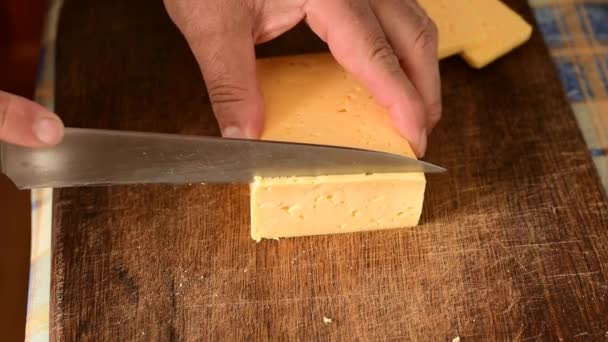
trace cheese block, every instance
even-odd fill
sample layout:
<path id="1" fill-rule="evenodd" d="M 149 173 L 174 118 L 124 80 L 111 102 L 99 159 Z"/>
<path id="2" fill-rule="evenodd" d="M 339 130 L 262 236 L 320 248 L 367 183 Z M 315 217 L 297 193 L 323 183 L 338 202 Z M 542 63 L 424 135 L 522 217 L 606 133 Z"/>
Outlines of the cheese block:
<path id="1" fill-rule="evenodd" d="M 261 138 L 267 140 L 311 143 L 363 148 L 388 152 L 413 157 L 414 153 L 405 139 L 394 129 L 386 109 L 376 103 L 370 94 L 328 54 L 305 55 L 259 59 L 257 63 L 258 77 L 265 101 L 266 122 Z M 421 173 L 390 173 L 386 174 L 370 174 L 334 175 L 314 177 L 257 178 L 250 184 L 251 200 L 251 237 L 258 241 L 262 239 L 341 233 L 413 226 L 418 224 L 422 208 L 425 186 L 425 176 Z"/>
<path id="2" fill-rule="evenodd" d="M 487 36 L 485 40 L 481 42 L 473 42 L 467 46 L 465 48 L 461 55 L 467 62 L 470 65 L 476 68 L 481 68 L 493 61 L 509 52 L 529 39 L 532 32 L 532 27 L 522 18 L 499 0 L 469 0 L 472 6 L 479 15 L 482 21 L 483 29 Z"/>
<path id="3" fill-rule="evenodd" d="M 482 24 L 482 21 L 476 9 L 472 7 L 470 0 L 418 0 L 421 6 L 437 26 L 439 39 L 438 52 L 438 58 L 444 58 L 462 52 L 468 46 L 479 44 L 486 40 L 487 36 Z"/>

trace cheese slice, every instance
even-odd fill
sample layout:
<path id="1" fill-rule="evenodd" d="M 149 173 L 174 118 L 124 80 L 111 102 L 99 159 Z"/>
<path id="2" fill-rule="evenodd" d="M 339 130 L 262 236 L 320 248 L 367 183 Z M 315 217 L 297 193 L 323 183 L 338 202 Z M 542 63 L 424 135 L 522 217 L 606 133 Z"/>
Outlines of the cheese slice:
<path id="1" fill-rule="evenodd" d="M 478 13 L 469 0 L 418 0 L 421 6 L 435 23 L 438 29 L 439 40 L 438 51 L 438 58 L 444 58 L 462 52 L 467 46 L 471 46 L 479 44 L 486 40 L 487 35 L 484 29 L 481 18 Z"/>
<path id="2" fill-rule="evenodd" d="M 258 77 L 265 101 L 266 122 L 261 139 L 268 140 L 324 144 L 371 149 L 410 156 L 415 156 L 407 141 L 393 128 L 386 109 L 376 103 L 370 94 L 328 54 L 305 55 L 259 59 L 257 63 Z M 251 237 L 258 241 L 262 239 L 353 232 L 413 226 L 418 224 L 422 208 L 425 188 L 425 176 L 421 173 L 392 173 L 388 174 L 360 174 L 311 177 L 257 178 L 250 184 L 251 200 Z"/>
<path id="3" fill-rule="evenodd" d="M 532 32 L 532 28 L 522 17 L 498 0 L 469 0 L 472 6 L 479 15 L 482 20 L 483 29 L 487 36 L 485 40 L 481 42 L 472 43 L 466 46 L 461 56 L 466 60 L 468 64 L 476 68 L 481 68 L 493 61 L 509 52 L 529 39 Z"/>

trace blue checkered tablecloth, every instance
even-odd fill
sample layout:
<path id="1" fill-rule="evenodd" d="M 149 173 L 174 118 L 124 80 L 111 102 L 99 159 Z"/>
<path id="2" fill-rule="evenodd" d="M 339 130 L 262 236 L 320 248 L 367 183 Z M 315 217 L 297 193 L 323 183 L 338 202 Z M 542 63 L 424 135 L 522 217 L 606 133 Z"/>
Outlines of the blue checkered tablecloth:
<path id="1" fill-rule="evenodd" d="M 552 55 L 568 97 L 600 176 L 605 189 L 608 189 L 608 0 L 529 0 L 538 24 Z M 49 341 L 49 323 L 51 264 L 51 235 L 52 189 L 33 190 L 31 195 L 32 215 L 32 235 L 29 294 L 26 335 L 26 341 Z M 52 110 L 54 106 L 54 46 L 58 16 L 63 0 L 53 0 L 48 14 L 43 44 L 43 50 L 36 96 L 37 101 Z"/>
<path id="2" fill-rule="evenodd" d="M 539 27 L 549 48 L 577 120 L 599 173 L 604 188 L 608 190 L 608 0 L 529 0 L 534 12 Z"/>

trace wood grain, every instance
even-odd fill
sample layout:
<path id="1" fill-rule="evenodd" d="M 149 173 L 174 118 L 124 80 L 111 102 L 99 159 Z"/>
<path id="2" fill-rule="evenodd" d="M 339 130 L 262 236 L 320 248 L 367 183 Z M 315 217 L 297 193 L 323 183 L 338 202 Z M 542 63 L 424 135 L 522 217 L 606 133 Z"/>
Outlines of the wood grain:
<path id="1" fill-rule="evenodd" d="M 483 70 L 475 71 L 456 58 L 442 62 L 445 117 L 433 134 L 427 159 L 449 168 L 449 174 L 429 177 L 422 225 L 412 229 L 255 242 L 249 238 L 249 196 L 247 186 L 200 185 L 188 186 L 124 186 L 56 190 L 55 194 L 52 299 L 52 336 L 54 340 L 269 340 L 450 340 L 457 335 L 466 340 L 604 339 L 608 337 L 608 207 L 589 156 L 538 30 L 528 44 Z M 67 1 L 60 20 L 57 67 L 57 109 L 68 125 L 193 134 L 218 134 L 199 71 L 183 39 L 165 14 L 160 2 L 104 0 Z M 325 46 L 302 25 L 288 35 L 258 48 L 258 56 L 324 50 Z M 533 22 L 525 0 L 507 1 Z M 324 323 L 323 316 L 333 319 L 331 324 Z"/>

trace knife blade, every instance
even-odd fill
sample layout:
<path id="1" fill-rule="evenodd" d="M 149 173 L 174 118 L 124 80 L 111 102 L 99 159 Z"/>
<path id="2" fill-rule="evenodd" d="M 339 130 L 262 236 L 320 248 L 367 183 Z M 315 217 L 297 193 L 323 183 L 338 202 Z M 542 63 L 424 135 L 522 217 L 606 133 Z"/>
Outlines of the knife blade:
<path id="1" fill-rule="evenodd" d="M 21 189 L 48 187 L 67 187 L 120 184 L 159 183 L 175 184 L 184 183 L 238 183 L 251 181 L 254 177 L 311 176 L 368 173 L 405 172 L 421 172 L 430 173 L 445 172 L 443 168 L 416 159 L 388 153 L 351 148 L 308 144 L 253 140 L 123 131 L 74 128 L 66 128 L 64 138 L 60 144 L 51 148 L 33 149 L 4 143 L 0 144 L 0 169 Z"/>

